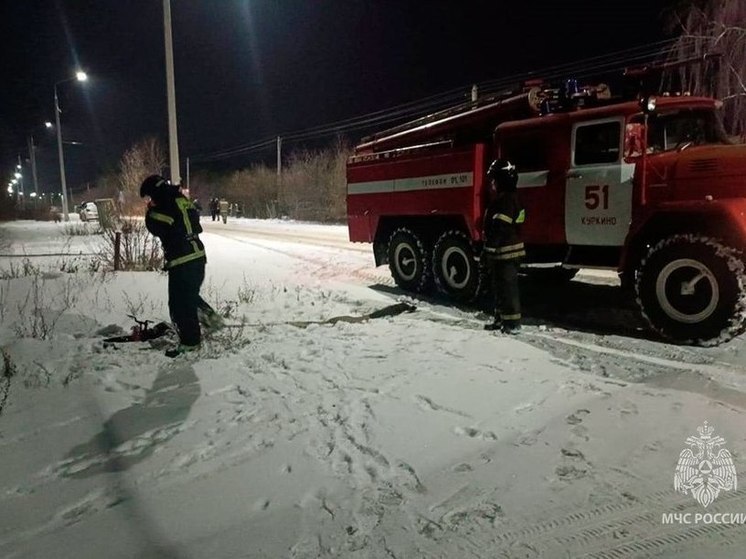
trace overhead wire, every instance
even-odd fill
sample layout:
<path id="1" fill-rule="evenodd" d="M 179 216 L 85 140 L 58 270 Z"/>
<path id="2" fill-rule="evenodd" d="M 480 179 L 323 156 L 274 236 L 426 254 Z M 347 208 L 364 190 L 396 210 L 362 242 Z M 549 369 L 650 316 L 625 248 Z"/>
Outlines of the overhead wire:
<path id="1" fill-rule="evenodd" d="M 363 130 L 403 121 L 452 106 L 467 99 L 471 87 L 462 86 L 426 97 L 350 118 L 276 135 L 233 147 L 193 156 L 191 160 L 206 162 L 247 155 L 263 151 L 275 145 L 279 136 L 284 144 L 314 140 L 355 131 Z M 632 65 L 648 64 L 667 57 L 674 53 L 680 53 L 687 48 L 686 44 L 682 45 L 678 39 L 668 39 L 615 52 L 591 57 L 577 61 L 555 65 L 538 71 L 533 71 L 482 82 L 476 84 L 481 96 L 499 93 L 532 79 L 539 79 L 549 82 L 568 76 L 580 79 L 595 75 L 620 71 Z"/>

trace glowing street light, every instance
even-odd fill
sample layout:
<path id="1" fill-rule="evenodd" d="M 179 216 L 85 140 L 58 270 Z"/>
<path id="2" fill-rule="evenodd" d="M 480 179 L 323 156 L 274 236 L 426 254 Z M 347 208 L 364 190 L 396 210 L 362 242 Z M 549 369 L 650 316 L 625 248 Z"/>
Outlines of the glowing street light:
<path id="1" fill-rule="evenodd" d="M 52 122 L 48 121 L 47 120 L 44 124 L 44 126 L 48 129 L 54 128 Z"/>
<path id="2" fill-rule="evenodd" d="M 82 82 L 87 81 L 88 78 L 86 73 L 83 71 L 77 71 L 76 74 L 76 78 L 77 80 Z"/>
<path id="3" fill-rule="evenodd" d="M 15 172 L 17 173 L 14 173 L 14 175 L 16 179 L 20 179 L 22 176 L 23 175 L 19 172 Z"/>

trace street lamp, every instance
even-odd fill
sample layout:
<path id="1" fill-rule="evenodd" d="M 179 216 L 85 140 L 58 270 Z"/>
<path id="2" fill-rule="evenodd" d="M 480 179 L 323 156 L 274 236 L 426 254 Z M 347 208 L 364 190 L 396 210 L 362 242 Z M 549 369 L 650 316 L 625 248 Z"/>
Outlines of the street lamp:
<path id="1" fill-rule="evenodd" d="M 85 72 L 77 71 L 75 77 L 59 81 L 54 84 L 54 91 L 55 113 L 58 151 L 60 170 L 62 197 L 63 215 L 64 221 L 69 221 L 68 202 L 62 142 L 60 119 L 61 110 L 60 109 L 57 88 L 60 84 L 75 80 L 83 82 L 87 80 L 87 76 Z"/>
<path id="2" fill-rule="evenodd" d="M 27 139 L 28 141 L 29 156 L 31 164 L 32 176 L 34 188 L 34 192 L 38 195 L 39 191 L 38 186 L 38 178 L 37 173 L 36 158 L 35 154 L 36 150 L 36 146 L 34 140 L 34 132 L 42 125 L 37 125 L 29 134 Z M 51 130 L 55 126 L 49 121 L 45 121 L 43 124 L 46 129 Z"/>

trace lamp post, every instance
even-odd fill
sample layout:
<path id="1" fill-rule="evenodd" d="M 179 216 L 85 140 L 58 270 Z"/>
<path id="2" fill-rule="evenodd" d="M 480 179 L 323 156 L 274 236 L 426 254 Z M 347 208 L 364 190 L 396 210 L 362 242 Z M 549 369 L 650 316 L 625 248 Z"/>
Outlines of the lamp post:
<path id="1" fill-rule="evenodd" d="M 178 148 L 177 125 L 175 93 L 174 76 L 174 66 L 172 36 L 171 13 L 170 0 L 163 0 L 166 70 L 169 135 L 170 170 L 171 180 L 172 184 L 181 184 Z"/>
<path id="2" fill-rule="evenodd" d="M 63 152 L 62 141 L 62 135 L 60 121 L 60 116 L 61 112 L 58 97 L 57 86 L 63 83 L 75 80 L 83 82 L 87 80 L 87 75 L 83 71 L 78 71 L 75 77 L 59 81 L 54 84 L 54 91 L 55 113 L 57 138 L 60 173 L 62 197 L 63 215 L 64 221 L 69 221 L 68 202 Z"/>
<path id="3" fill-rule="evenodd" d="M 18 154 L 18 161 L 14 175 L 18 185 L 17 190 L 17 199 L 20 203 L 21 207 L 23 207 L 23 197 L 25 193 L 24 190 L 22 162 L 21 156 L 22 155 Z"/>
<path id="4" fill-rule="evenodd" d="M 36 153 L 36 144 L 35 146 L 33 131 L 28 137 L 29 155 L 31 163 L 32 175 L 35 197 L 38 197 L 39 193 L 38 188 L 38 180 L 36 160 L 35 151 Z M 52 123 L 48 121 L 44 122 L 44 127 L 47 129 L 51 129 L 54 127 Z"/>

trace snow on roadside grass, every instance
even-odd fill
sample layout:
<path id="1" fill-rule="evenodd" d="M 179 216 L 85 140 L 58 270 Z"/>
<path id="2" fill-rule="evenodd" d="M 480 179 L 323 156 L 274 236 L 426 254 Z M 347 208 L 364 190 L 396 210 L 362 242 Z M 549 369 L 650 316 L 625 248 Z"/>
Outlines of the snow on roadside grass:
<path id="1" fill-rule="evenodd" d="M 160 273 L 52 274 L 43 283 L 43 305 L 18 307 L 34 286 L 35 276 L 6 280 L 7 315 L 0 322 L 0 342 L 17 367 L 0 421 L 0 510 L 13 511 L 0 525 L 0 555 L 27 557 L 268 557 L 536 557 L 571 556 L 663 536 L 682 549 L 720 549 L 743 540 L 743 534 L 660 528 L 660 512 L 687 510 L 697 503 L 676 495 L 669 483 L 685 437 L 705 418 L 720 429 L 734 450 L 746 447 L 740 432 L 743 410 L 691 391 L 680 392 L 650 383 L 630 384 L 625 376 L 651 366 L 622 351 L 622 338 L 606 354 L 582 352 L 596 337 L 585 336 L 557 351 L 554 331 L 529 326 L 525 337 L 496 337 L 460 320 L 436 321 L 427 306 L 413 313 L 353 323 L 319 324 L 335 316 L 358 316 L 392 303 L 391 297 L 365 287 L 379 274 L 361 253 L 262 239 L 235 240 L 207 233 L 208 273 L 202 295 L 245 326 L 209 338 L 200 354 L 174 362 L 138 343 L 106 350 L 94 332 L 107 323 L 129 324 L 128 312 L 156 320 L 166 318 L 166 277 Z M 18 324 L 33 318 L 35 311 L 57 317 L 48 338 L 18 336 Z M 739 507 L 741 495 L 720 499 L 724 506 Z M 641 353 L 654 351 L 653 345 L 635 341 Z"/>

